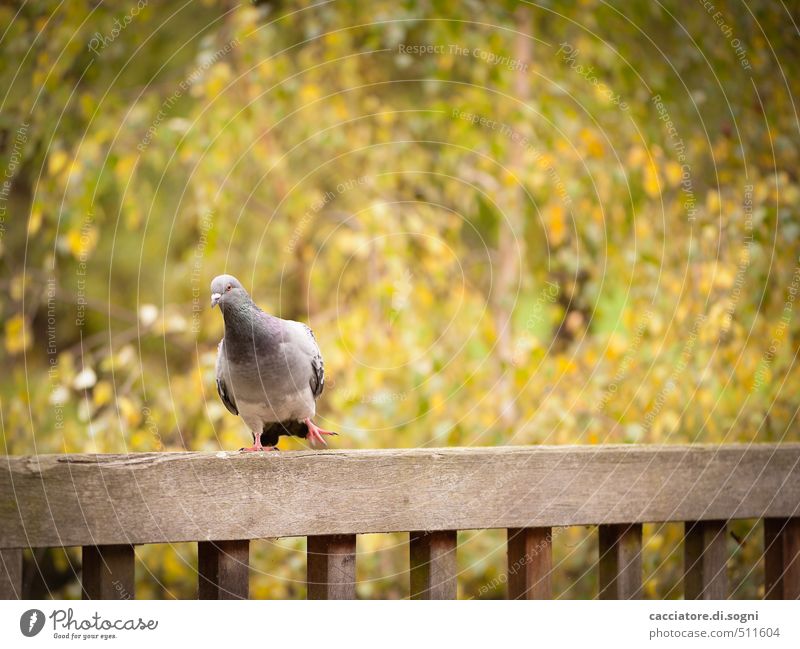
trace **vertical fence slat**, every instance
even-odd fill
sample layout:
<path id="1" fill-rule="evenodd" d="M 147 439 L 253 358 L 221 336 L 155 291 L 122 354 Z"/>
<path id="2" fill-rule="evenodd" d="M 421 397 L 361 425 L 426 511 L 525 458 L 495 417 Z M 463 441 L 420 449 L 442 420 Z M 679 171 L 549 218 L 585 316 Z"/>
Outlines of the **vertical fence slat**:
<path id="1" fill-rule="evenodd" d="M 233 541 L 212 541 L 198 542 L 198 598 L 215 600 L 232 599 L 249 599 L 249 540 L 235 540 Z"/>
<path id="2" fill-rule="evenodd" d="M 765 599 L 783 599 L 784 544 L 784 538 L 783 531 L 788 519 L 782 518 L 767 518 L 763 520 L 764 530 L 764 556 L 765 590 L 764 595 Z"/>
<path id="3" fill-rule="evenodd" d="M 507 533 L 507 586 L 509 599 L 552 599 L 551 581 L 552 561 L 552 528 L 548 527 L 538 528 L 508 528 Z"/>
<path id="4" fill-rule="evenodd" d="M 82 553 L 82 599 L 97 600 L 117 600 L 134 599 L 135 554 L 133 545 L 106 545 L 102 546 L 83 546 Z"/>
<path id="5" fill-rule="evenodd" d="M 713 521 L 691 522 L 686 521 L 685 525 L 684 544 L 684 599 L 725 599 L 728 595 L 728 582 L 726 565 L 728 557 L 727 546 L 727 521 Z"/>
<path id="6" fill-rule="evenodd" d="M 307 537 L 307 599 L 328 599 L 351 600 L 356 598 L 356 535 L 322 535 Z"/>
<path id="7" fill-rule="evenodd" d="M 0 600 L 18 599 L 22 599 L 22 549 L 5 549 L 0 551 Z"/>
<path id="8" fill-rule="evenodd" d="M 764 522 L 765 572 L 765 599 L 800 599 L 800 518 L 766 518 Z"/>
<path id="9" fill-rule="evenodd" d="M 637 599 L 641 597 L 642 583 L 642 524 L 612 524 L 614 525 L 599 525 L 599 598 L 604 599 Z"/>
<path id="10" fill-rule="evenodd" d="M 457 540 L 457 532 L 453 530 L 445 531 L 426 532 L 416 531 L 409 533 L 410 569 L 410 594 L 412 599 L 457 599 L 457 564 L 456 560 Z"/>
<path id="11" fill-rule="evenodd" d="M 783 532 L 784 557 L 783 586 L 784 599 L 800 599 L 800 517 L 790 518 Z"/>

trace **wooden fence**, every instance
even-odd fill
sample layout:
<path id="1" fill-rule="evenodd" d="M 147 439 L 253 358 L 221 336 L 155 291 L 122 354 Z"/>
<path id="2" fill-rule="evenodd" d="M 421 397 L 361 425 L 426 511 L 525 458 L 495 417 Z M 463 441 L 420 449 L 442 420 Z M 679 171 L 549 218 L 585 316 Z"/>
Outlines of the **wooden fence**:
<path id="1" fill-rule="evenodd" d="M 52 455 L 0 458 L 0 598 L 16 598 L 21 592 L 22 548 L 83 546 L 82 588 L 85 598 L 133 597 L 135 544 L 198 541 L 198 597 L 203 598 L 248 598 L 249 540 L 259 538 L 307 536 L 308 597 L 314 599 L 355 598 L 356 534 L 409 531 L 411 593 L 414 598 L 456 598 L 456 530 L 502 528 L 508 530 L 508 598 L 551 598 L 552 527 L 596 524 L 599 528 L 599 597 L 636 598 L 642 595 L 642 523 L 679 521 L 685 524 L 683 585 L 685 598 L 724 598 L 729 594 L 726 572 L 726 523 L 734 519 L 764 519 L 765 594 L 770 598 L 800 598 L 800 443 L 782 445 L 529 447 L 290 452 L 258 454 L 232 453 L 156 453 L 121 455 Z"/>

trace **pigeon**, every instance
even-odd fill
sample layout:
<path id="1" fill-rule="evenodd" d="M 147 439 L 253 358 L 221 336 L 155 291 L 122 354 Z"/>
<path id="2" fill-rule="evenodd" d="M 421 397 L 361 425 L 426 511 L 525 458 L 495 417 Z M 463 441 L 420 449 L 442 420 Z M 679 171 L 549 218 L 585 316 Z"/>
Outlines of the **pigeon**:
<path id="1" fill-rule="evenodd" d="M 253 446 L 241 450 L 250 451 L 277 450 L 279 436 L 295 436 L 326 445 L 324 436 L 337 434 L 320 428 L 311 421 L 316 411 L 315 405 L 324 388 L 324 368 L 323 359 L 312 330 L 303 323 L 279 318 L 264 312 L 254 303 L 240 282 L 232 275 L 219 275 L 211 282 L 211 307 L 219 306 L 224 320 L 224 335 L 218 346 L 216 380 L 218 394 L 228 411 L 241 417 L 253 434 Z"/>

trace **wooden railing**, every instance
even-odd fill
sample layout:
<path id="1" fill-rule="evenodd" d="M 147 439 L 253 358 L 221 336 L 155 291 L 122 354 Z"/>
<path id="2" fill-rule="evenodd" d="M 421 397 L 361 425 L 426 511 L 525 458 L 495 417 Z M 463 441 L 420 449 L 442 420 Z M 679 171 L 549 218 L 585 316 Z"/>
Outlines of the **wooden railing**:
<path id="1" fill-rule="evenodd" d="M 134 545 L 198 541 L 199 598 L 248 598 L 249 539 L 307 535 L 308 598 L 355 598 L 356 534 L 410 531 L 410 585 L 413 598 L 456 598 L 456 530 L 500 528 L 508 529 L 508 597 L 513 598 L 550 598 L 553 526 L 599 525 L 599 597 L 636 598 L 642 594 L 642 523 L 684 521 L 684 588 L 685 598 L 725 598 L 728 594 L 726 571 L 726 523 L 733 519 L 764 519 L 765 594 L 771 598 L 800 598 L 800 444 L 781 445 L 538 447 L 290 452 L 259 454 L 231 453 L 158 453 L 123 455 L 53 455 L 0 458 L 0 597 L 13 598 L 21 593 L 22 548 L 83 546 L 82 586 L 85 598 L 128 598 L 134 594 Z"/>

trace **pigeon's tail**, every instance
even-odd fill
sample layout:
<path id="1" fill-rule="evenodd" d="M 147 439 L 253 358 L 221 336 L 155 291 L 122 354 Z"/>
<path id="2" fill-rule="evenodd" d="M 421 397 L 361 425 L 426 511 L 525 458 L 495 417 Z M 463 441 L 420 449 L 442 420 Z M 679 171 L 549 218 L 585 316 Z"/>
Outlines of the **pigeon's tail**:
<path id="1" fill-rule="evenodd" d="M 291 421 L 277 422 L 264 425 L 260 438 L 262 446 L 267 447 L 276 447 L 280 436 L 293 436 L 302 438 L 306 438 L 309 432 L 306 422 Z"/>

